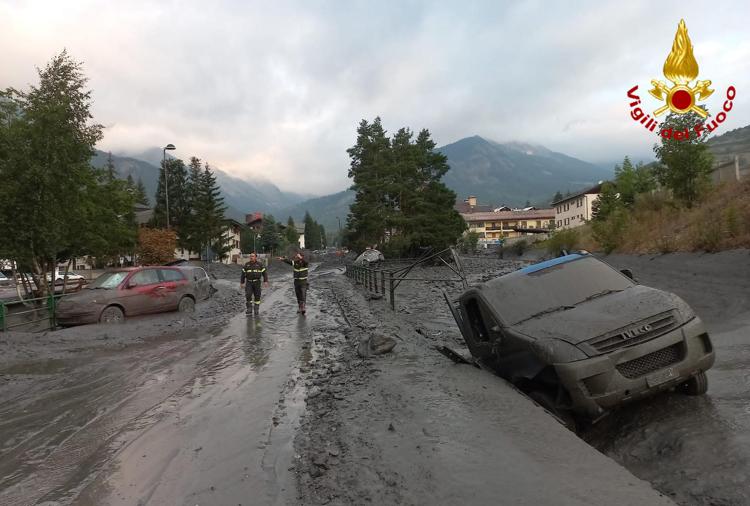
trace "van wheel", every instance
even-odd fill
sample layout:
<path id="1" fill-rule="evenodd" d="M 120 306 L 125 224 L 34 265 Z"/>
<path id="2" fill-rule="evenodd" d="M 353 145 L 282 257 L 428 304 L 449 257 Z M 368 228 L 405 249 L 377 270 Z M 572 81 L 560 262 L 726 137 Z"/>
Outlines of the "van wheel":
<path id="1" fill-rule="evenodd" d="M 110 306 L 105 308 L 100 317 L 100 322 L 108 324 L 118 324 L 124 322 L 124 312 L 119 307 L 115 306 Z"/>
<path id="2" fill-rule="evenodd" d="M 195 302 L 191 297 L 185 296 L 180 300 L 178 307 L 178 311 L 185 313 L 190 313 L 194 312 L 195 308 Z"/>
<path id="3" fill-rule="evenodd" d="M 681 391 L 686 394 L 693 396 L 702 395 L 706 393 L 708 389 L 708 380 L 705 372 L 700 372 L 700 373 L 692 377 L 687 381 L 681 385 Z"/>
<path id="4" fill-rule="evenodd" d="M 572 413 L 568 410 L 555 407 L 555 403 L 554 400 L 550 394 L 546 392 L 538 390 L 533 390 L 526 395 L 547 411 L 556 417 L 560 423 L 573 433 L 577 433 L 577 429 L 578 429 L 576 420 Z"/>

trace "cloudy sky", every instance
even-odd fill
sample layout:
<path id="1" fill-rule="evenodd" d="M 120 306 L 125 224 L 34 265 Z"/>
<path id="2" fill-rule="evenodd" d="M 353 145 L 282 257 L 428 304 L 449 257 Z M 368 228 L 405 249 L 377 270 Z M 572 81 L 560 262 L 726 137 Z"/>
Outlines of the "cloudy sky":
<path id="1" fill-rule="evenodd" d="M 93 91 L 95 119 L 107 127 L 100 149 L 131 153 L 172 142 L 183 159 L 195 155 L 235 175 L 268 178 L 283 189 L 320 195 L 347 187 L 347 148 L 353 144 L 357 122 L 380 114 L 388 130 L 429 128 L 439 146 L 476 134 L 495 140 L 532 142 L 595 163 L 621 159 L 626 153 L 636 158 L 649 157 L 654 139 L 630 119 L 626 91 L 637 83 L 650 111 L 660 105 L 646 94 L 650 79 L 664 79 L 661 67 L 670 49 L 679 18 L 685 18 L 703 79 L 712 79 L 716 93 L 706 103 L 717 110 L 730 83 L 739 89 L 734 107 L 720 131 L 749 125 L 750 38 L 747 33 L 750 5 L 746 1 L 714 3 L 596 2 L 302 1 L 296 2 L 206 1 L 0 1 L 0 87 L 24 87 L 36 81 L 36 69 L 64 48 L 84 64 Z"/>

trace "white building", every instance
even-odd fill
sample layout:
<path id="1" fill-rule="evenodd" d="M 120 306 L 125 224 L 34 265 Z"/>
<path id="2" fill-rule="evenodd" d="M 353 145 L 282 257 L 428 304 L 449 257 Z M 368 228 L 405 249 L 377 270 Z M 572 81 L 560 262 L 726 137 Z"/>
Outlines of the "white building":
<path id="1" fill-rule="evenodd" d="M 597 200 L 601 191 L 602 181 L 595 186 L 572 195 L 567 196 L 562 199 L 552 203 L 555 210 L 555 223 L 556 229 L 574 228 L 582 225 L 592 219 L 592 208 L 593 202 Z"/>
<path id="2" fill-rule="evenodd" d="M 226 257 L 222 259 L 222 263 L 228 264 L 239 263 L 242 253 L 240 245 L 241 243 L 241 233 L 245 226 L 236 220 L 229 219 L 224 221 L 226 222 L 226 228 L 224 232 L 224 237 L 229 249 Z"/>

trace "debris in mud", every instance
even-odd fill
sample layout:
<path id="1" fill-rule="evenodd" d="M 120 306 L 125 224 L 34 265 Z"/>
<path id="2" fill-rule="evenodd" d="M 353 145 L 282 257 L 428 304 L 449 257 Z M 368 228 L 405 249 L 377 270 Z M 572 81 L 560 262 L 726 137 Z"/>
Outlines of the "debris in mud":
<path id="1" fill-rule="evenodd" d="M 390 352 L 395 348 L 397 341 L 393 338 L 379 335 L 362 337 L 360 340 L 357 350 L 358 355 L 362 358 L 367 358 L 373 355 L 382 355 Z"/>

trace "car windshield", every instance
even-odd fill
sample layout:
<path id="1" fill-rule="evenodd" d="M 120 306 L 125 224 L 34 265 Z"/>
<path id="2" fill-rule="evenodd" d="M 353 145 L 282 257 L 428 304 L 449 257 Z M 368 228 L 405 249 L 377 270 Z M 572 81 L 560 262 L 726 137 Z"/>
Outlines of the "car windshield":
<path id="1" fill-rule="evenodd" d="M 104 273 L 95 279 L 88 287 L 90 289 L 112 289 L 117 287 L 125 278 L 129 273 L 126 271 L 115 271 L 113 272 L 108 272 Z"/>
<path id="2" fill-rule="evenodd" d="M 517 273 L 489 283 L 486 293 L 489 300 L 506 324 L 512 325 L 537 316 L 570 309 L 583 302 L 612 293 L 621 291 L 635 284 L 633 282 L 606 264 L 591 257 L 585 257 L 527 273 Z"/>

